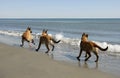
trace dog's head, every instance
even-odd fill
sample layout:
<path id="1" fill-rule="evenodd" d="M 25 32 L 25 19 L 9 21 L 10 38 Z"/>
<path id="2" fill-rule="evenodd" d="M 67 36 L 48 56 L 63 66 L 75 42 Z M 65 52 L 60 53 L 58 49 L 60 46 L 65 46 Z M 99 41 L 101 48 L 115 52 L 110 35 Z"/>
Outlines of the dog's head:
<path id="1" fill-rule="evenodd" d="M 43 28 L 42 35 L 47 35 L 47 31 L 49 31 L 44 29 Z"/>
<path id="2" fill-rule="evenodd" d="M 81 41 L 88 41 L 88 34 L 84 33 L 83 32 L 81 39 Z"/>
<path id="3" fill-rule="evenodd" d="M 88 34 L 84 33 L 83 32 L 82 37 L 87 37 L 88 39 Z"/>
<path id="4" fill-rule="evenodd" d="M 31 27 L 27 27 L 27 30 L 31 31 L 29 32 L 32 33 Z"/>

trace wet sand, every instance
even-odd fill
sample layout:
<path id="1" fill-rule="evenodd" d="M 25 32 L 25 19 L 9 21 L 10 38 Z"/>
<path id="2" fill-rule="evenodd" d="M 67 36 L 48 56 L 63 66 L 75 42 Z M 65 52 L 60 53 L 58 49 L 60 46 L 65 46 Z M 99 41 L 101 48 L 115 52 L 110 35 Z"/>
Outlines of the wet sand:
<path id="1" fill-rule="evenodd" d="M 119 78 L 115 76 L 107 73 L 101 72 L 97 70 L 91 69 L 87 69 L 83 67 L 79 67 L 71 64 L 58 61 L 53 60 L 53 59 L 46 54 L 45 54 L 41 52 L 37 52 L 30 50 L 32 49 L 18 47 L 10 46 L 3 44 L 0 43 L 0 78 Z"/>

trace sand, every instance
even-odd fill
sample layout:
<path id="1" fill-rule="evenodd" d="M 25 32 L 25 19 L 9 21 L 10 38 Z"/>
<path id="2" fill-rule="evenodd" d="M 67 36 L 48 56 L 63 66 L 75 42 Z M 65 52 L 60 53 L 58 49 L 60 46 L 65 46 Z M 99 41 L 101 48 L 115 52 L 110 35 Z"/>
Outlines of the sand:
<path id="1" fill-rule="evenodd" d="M 96 70 L 81 68 L 77 66 L 72 65 L 67 63 L 62 62 L 53 60 L 53 59 L 46 54 L 42 53 L 43 52 L 38 52 L 32 51 L 32 50 L 28 48 L 24 48 L 18 47 L 10 46 L 3 44 L 0 43 L 0 78 L 117 78 L 116 76 Z"/>

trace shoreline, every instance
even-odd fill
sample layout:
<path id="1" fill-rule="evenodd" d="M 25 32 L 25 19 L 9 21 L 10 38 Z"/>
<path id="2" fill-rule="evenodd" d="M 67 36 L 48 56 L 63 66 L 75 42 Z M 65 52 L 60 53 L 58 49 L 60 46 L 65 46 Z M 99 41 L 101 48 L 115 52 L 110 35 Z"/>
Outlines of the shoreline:
<path id="1" fill-rule="evenodd" d="M 102 72 L 98 70 L 90 69 L 82 67 L 80 67 L 73 65 L 69 63 L 58 61 L 55 60 L 48 56 L 48 55 L 41 52 L 36 52 L 29 49 L 19 47 L 11 46 L 4 44 L 0 43 L 0 63 L 1 61 L 0 68 L 0 78 L 34 78 L 49 78 L 79 78 L 89 78 L 87 77 L 94 78 L 118 78 L 117 76 Z"/>

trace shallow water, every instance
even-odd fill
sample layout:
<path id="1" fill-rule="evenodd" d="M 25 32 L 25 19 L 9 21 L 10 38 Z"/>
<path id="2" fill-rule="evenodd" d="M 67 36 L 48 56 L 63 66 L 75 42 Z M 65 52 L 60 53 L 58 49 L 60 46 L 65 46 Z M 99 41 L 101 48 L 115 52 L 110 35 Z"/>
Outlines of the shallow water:
<path id="1" fill-rule="evenodd" d="M 10 45 L 15 46 L 19 46 L 21 43 L 21 36 L 22 34 L 26 29 L 29 25 L 32 29 L 34 38 L 36 44 L 33 48 L 32 50 L 36 50 L 34 49 L 37 48 L 39 39 L 38 37 L 41 33 L 43 29 L 48 29 L 48 33 L 53 36 L 56 40 L 60 40 L 59 39 L 62 41 L 58 44 L 55 44 L 55 49 L 52 53 L 52 51 L 50 51 L 50 55 L 51 55 L 53 59 L 61 61 L 69 62 L 73 64 L 77 65 L 81 67 L 84 67 L 92 69 L 97 69 L 106 72 L 114 74 L 120 76 L 118 72 L 120 72 L 120 31 L 120 19 L 0 19 L 0 42 Z M 85 32 L 89 34 L 89 40 L 93 41 L 99 45 L 104 48 L 107 46 L 109 47 L 108 51 L 106 52 L 100 52 L 99 55 L 100 56 L 98 64 L 94 63 L 95 57 L 93 54 L 92 56 L 87 63 L 84 63 L 84 51 L 81 58 L 81 62 L 79 64 L 77 60 L 76 59 L 76 55 L 77 57 L 79 53 L 79 49 L 80 39 L 83 32 Z M 46 50 L 45 46 L 43 44 L 41 48 L 39 51 L 44 53 Z M 29 48 L 28 44 L 26 41 L 24 47 L 27 48 Z"/>

